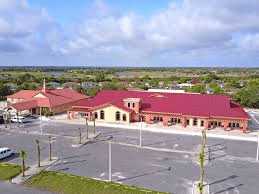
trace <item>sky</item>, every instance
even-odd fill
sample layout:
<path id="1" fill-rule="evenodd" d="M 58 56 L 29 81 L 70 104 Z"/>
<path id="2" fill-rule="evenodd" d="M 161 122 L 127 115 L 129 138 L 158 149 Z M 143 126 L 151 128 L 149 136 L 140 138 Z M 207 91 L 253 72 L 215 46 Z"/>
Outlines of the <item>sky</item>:
<path id="1" fill-rule="evenodd" d="M 28 65 L 79 66 L 83 65 L 92 66 L 155 66 L 160 67 L 165 66 L 190 67 L 259 67 L 259 0 L 143 0 L 75 0 L 71 1 L 57 0 L 0 0 L 0 65 L 19 66 Z"/>

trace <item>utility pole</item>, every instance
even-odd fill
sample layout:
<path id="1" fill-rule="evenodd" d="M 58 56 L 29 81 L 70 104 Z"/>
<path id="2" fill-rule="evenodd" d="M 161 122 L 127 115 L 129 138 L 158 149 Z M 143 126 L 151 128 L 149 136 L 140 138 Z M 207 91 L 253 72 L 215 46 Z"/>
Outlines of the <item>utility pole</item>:
<path id="1" fill-rule="evenodd" d="M 110 183 L 112 181 L 112 177 L 111 166 L 111 161 L 112 163 L 111 159 L 112 161 L 111 156 L 112 158 L 111 153 L 111 142 L 110 140 L 108 144 L 109 146 L 109 165 L 108 163 L 109 167 L 109 179 Z"/>

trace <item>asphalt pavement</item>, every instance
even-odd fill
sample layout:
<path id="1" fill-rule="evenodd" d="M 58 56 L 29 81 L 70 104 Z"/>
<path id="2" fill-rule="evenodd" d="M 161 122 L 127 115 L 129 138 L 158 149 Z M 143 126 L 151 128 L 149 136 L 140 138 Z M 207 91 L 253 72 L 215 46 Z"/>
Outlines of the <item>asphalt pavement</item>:
<path id="1" fill-rule="evenodd" d="M 142 130 L 142 148 L 138 148 L 139 140 L 139 131 L 114 128 L 97 127 L 97 131 L 102 133 L 95 141 L 81 147 L 72 147 L 72 145 L 78 137 L 78 128 L 81 127 L 84 133 L 86 129 L 81 125 L 74 125 L 50 122 L 42 122 L 43 134 L 49 134 L 41 136 L 41 128 L 37 122 L 30 124 L 26 126 L 14 127 L 9 132 L 5 130 L 0 132 L 0 146 L 6 146 L 18 151 L 24 149 L 28 152 L 27 164 L 32 165 L 36 163 L 36 148 L 35 139 L 39 139 L 41 143 L 42 154 L 42 158 L 48 158 L 48 135 L 51 134 L 56 137 L 53 147 L 53 154 L 59 157 L 60 161 L 50 169 L 59 171 L 106 180 L 108 179 L 108 147 L 107 140 L 113 137 L 112 152 L 112 177 L 113 181 L 139 186 L 161 191 L 165 191 L 180 194 L 186 194 L 191 193 L 191 189 L 193 182 L 199 180 L 199 166 L 197 160 L 197 155 L 201 141 L 200 137 L 193 136 L 153 133 Z M 259 178 L 259 164 L 256 160 L 256 143 L 251 142 L 208 138 L 208 145 L 210 152 L 210 161 L 206 161 L 206 181 L 210 186 L 211 192 L 215 194 L 224 193 L 232 194 L 237 193 L 242 193 L 257 194 L 259 189 L 256 182 Z M 17 156 L 8 160 L 9 162 L 20 163 L 20 159 Z M 167 148 L 170 152 L 165 151 Z"/>

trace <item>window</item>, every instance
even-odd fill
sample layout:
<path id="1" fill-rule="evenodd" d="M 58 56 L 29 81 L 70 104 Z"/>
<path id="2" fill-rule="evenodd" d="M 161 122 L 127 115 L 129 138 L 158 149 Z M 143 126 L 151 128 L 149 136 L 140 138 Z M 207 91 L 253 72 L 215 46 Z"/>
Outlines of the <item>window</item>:
<path id="1" fill-rule="evenodd" d="M 190 120 L 188 118 L 186 121 L 187 126 L 188 125 L 190 124 Z"/>
<path id="2" fill-rule="evenodd" d="M 180 124 L 181 123 L 181 119 L 178 118 L 177 123 Z"/>
<path id="3" fill-rule="evenodd" d="M 236 127 L 239 128 L 240 128 L 240 124 L 238 123 L 236 123 Z"/>
<path id="4" fill-rule="evenodd" d="M 193 126 L 197 126 L 197 119 L 195 117 L 193 120 Z"/>
<path id="5" fill-rule="evenodd" d="M 230 122 L 228 125 L 228 127 L 230 127 L 231 129 L 232 126 Z"/>
<path id="6" fill-rule="evenodd" d="M 120 113 L 121 112 L 117 111 L 115 117 L 116 115 L 116 121 L 120 121 Z"/>
<path id="7" fill-rule="evenodd" d="M 94 114 L 94 118 L 97 119 L 98 119 L 98 113 L 96 111 Z"/>
<path id="8" fill-rule="evenodd" d="M 204 125 L 204 121 L 202 119 L 200 125 L 202 128 Z"/>
<path id="9" fill-rule="evenodd" d="M 132 103 L 132 107 L 134 108 L 135 107 L 135 103 Z"/>
<path id="10" fill-rule="evenodd" d="M 127 119 L 126 114 L 123 114 L 123 121 L 127 121 Z"/>
<path id="11" fill-rule="evenodd" d="M 130 108 L 130 103 L 128 103 L 128 107 Z"/>
<path id="12" fill-rule="evenodd" d="M 104 112 L 102 109 L 100 112 L 100 119 L 103 120 L 105 119 Z"/>

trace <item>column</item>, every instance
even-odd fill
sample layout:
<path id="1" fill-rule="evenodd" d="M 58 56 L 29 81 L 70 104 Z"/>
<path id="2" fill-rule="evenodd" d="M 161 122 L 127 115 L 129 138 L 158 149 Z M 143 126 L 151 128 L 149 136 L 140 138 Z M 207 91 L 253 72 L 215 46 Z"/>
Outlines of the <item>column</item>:
<path id="1" fill-rule="evenodd" d="M 163 116 L 163 126 L 168 126 L 169 118 L 169 116 Z"/>
<path id="2" fill-rule="evenodd" d="M 209 129 L 209 120 L 205 119 L 204 122 L 204 127 L 205 129 Z"/>
<path id="3" fill-rule="evenodd" d="M 243 121 L 239 124 L 241 124 L 243 133 L 246 133 L 248 130 L 248 121 L 246 120 Z"/>
<path id="4" fill-rule="evenodd" d="M 182 123 L 182 127 L 186 128 L 187 125 L 186 118 L 184 117 L 181 118 Z"/>
<path id="5" fill-rule="evenodd" d="M 225 131 L 228 127 L 229 122 L 225 120 L 224 119 L 223 124 L 224 129 Z"/>
<path id="6" fill-rule="evenodd" d="M 145 114 L 145 122 L 149 124 L 152 124 L 152 115 L 151 114 L 147 114 L 146 116 Z"/>

